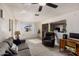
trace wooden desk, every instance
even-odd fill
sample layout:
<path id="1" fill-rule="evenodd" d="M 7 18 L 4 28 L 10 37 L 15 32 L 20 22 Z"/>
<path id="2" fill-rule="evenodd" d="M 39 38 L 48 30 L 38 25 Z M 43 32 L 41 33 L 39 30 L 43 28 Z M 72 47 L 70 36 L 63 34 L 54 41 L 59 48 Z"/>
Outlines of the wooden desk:
<path id="1" fill-rule="evenodd" d="M 68 39 L 60 39 L 60 44 L 59 48 L 60 52 L 62 48 L 64 51 L 66 46 L 67 46 L 76 50 L 75 51 L 74 53 L 78 55 L 79 55 L 79 39 L 71 38 Z"/>

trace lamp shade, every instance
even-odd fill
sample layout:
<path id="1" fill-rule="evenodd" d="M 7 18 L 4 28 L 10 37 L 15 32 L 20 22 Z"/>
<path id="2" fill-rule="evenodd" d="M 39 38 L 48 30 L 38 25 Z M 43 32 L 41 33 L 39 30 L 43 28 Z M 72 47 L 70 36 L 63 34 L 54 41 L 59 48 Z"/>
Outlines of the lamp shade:
<path id="1" fill-rule="evenodd" d="M 20 31 L 15 31 L 15 35 L 20 35 Z"/>

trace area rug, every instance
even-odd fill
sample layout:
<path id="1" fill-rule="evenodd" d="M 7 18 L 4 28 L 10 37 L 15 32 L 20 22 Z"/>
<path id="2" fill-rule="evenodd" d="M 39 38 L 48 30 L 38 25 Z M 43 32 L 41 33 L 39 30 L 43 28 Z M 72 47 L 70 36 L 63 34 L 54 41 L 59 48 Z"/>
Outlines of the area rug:
<path id="1" fill-rule="evenodd" d="M 19 45 L 18 49 L 19 51 L 17 55 L 18 56 L 31 56 L 31 54 L 27 43 L 25 43 L 27 42 L 23 43 L 20 45 Z"/>
<path id="2" fill-rule="evenodd" d="M 29 49 L 26 49 L 19 51 L 17 55 L 18 56 L 31 56 Z"/>

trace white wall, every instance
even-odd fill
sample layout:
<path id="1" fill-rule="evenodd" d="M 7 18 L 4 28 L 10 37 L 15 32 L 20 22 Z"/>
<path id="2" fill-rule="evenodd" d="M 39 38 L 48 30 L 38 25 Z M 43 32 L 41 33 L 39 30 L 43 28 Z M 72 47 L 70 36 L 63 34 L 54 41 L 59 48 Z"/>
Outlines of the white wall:
<path id="1" fill-rule="evenodd" d="M 16 30 L 21 32 L 20 38 L 22 39 L 27 38 L 36 38 L 38 34 L 37 33 L 38 29 L 37 28 L 37 24 L 35 23 L 25 22 L 21 21 L 17 21 L 17 23 Z M 28 26 L 28 24 L 32 25 L 31 30 L 31 31 L 26 32 L 24 28 L 27 24 Z"/>
<path id="2" fill-rule="evenodd" d="M 54 22 L 62 20 L 67 20 L 67 33 L 73 32 L 74 33 L 79 33 L 79 26 L 78 28 L 79 22 L 79 11 L 75 11 L 75 12 L 70 13 L 59 16 L 59 17 L 47 19 L 46 20 L 41 22 L 40 27 L 41 25 L 41 24 Z M 42 28 L 43 27 L 39 28 L 42 29 Z M 42 34 L 39 35 L 42 36 Z"/>
<path id="3" fill-rule="evenodd" d="M 4 40 L 10 36 L 9 27 L 9 19 L 11 18 L 12 20 L 12 14 L 8 9 L 7 7 L 2 4 L 0 4 L 0 9 L 4 10 L 3 11 L 3 18 L 0 18 L 0 42 Z"/>

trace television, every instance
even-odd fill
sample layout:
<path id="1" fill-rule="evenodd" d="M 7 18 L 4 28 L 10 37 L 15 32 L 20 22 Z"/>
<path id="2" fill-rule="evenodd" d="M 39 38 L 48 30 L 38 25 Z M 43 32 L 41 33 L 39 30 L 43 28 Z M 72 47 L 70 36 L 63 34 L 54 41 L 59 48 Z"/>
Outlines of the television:
<path id="1" fill-rule="evenodd" d="M 70 33 L 69 37 L 72 38 L 74 38 L 79 39 L 79 33 Z"/>

